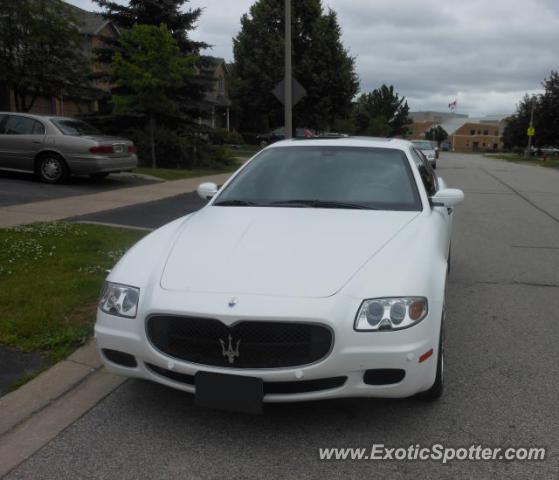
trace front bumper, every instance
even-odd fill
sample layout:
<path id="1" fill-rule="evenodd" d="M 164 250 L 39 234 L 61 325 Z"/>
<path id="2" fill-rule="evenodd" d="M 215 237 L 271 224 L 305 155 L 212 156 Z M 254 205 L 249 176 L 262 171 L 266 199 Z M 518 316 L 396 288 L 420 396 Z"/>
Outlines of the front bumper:
<path id="1" fill-rule="evenodd" d="M 100 355 L 109 371 L 126 376 L 147 379 L 194 394 L 196 389 L 193 384 L 175 379 L 178 377 L 192 377 L 199 371 L 250 376 L 262 378 L 264 382 L 299 382 L 328 379 L 335 377 L 347 377 L 342 386 L 301 393 L 273 393 L 264 395 L 264 402 L 300 401 L 346 397 L 407 397 L 430 388 L 435 380 L 442 305 L 430 304 L 429 315 L 417 325 L 400 331 L 368 332 L 355 332 L 352 326 L 360 301 L 356 299 L 341 302 L 330 299 L 298 299 L 256 298 L 251 308 L 249 298 L 243 298 L 242 303 L 249 306 L 243 311 L 241 307 L 235 314 L 209 305 L 226 305 L 225 295 L 188 295 L 189 309 L 175 308 L 184 301 L 184 296 L 166 292 L 157 303 L 166 304 L 166 309 L 154 304 L 149 310 L 140 308 L 138 318 L 130 319 L 113 316 L 98 311 L 95 335 Z M 272 369 L 236 369 L 199 365 L 170 357 L 155 349 L 147 338 L 144 319 L 151 314 L 160 313 L 198 316 L 201 310 L 210 318 L 216 318 L 228 325 L 240 320 L 321 322 L 334 330 L 334 343 L 331 353 L 318 362 L 307 366 Z M 396 369 L 405 371 L 405 377 L 396 383 L 369 386 L 364 380 L 365 371 L 379 369 Z M 106 349 L 129 354 L 135 358 L 137 366 L 127 367 L 113 362 L 103 353 Z M 423 362 L 419 362 L 419 357 L 433 348 L 433 355 Z M 298 312 L 318 312 L 319 317 L 302 317 Z M 149 366 L 153 366 L 178 375 L 162 375 Z M 258 314 L 258 310 L 277 313 L 268 318 Z"/>
<path id="2" fill-rule="evenodd" d="M 108 173 L 114 172 L 129 171 L 138 167 L 138 160 L 135 154 L 119 157 L 113 157 L 97 155 L 93 155 L 71 156 L 66 159 L 71 172 L 75 174 Z"/>

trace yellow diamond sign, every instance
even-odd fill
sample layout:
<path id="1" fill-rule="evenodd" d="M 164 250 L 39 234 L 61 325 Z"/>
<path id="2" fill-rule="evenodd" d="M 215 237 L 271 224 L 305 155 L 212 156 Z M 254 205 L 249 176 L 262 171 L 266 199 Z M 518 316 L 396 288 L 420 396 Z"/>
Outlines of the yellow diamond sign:
<path id="1" fill-rule="evenodd" d="M 532 126 L 527 129 L 527 135 L 530 137 L 536 136 L 535 135 L 536 132 L 534 127 Z"/>

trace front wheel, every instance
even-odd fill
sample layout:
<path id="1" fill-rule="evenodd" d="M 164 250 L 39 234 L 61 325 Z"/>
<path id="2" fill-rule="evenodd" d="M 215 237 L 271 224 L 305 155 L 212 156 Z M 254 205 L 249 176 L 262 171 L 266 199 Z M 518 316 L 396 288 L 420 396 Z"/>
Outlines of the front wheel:
<path id="1" fill-rule="evenodd" d="M 69 170 L 64 160 L 57 155 L 51 154 L 49 155 L 44 155 L 38 160 L 36 172 L 41 180 L 46 183 L 54 184 L 63 182 L 69 176 Z"/>
<path id="2" fill-rule="evenodd" d="M 439 341 L 438 355 L 437 359 L 436 376 L 434 383 L 431 388 L 426 391 L 420 393 L 419 396 L 422 399 L 430 401 L 435 400 L 441 397 L 443 393 L 444 389 L 444 332 L 443 325 L 441 325 L 441 329 Z M 444 314 L 443 316 L 443 322 L 444 320 Z"/>

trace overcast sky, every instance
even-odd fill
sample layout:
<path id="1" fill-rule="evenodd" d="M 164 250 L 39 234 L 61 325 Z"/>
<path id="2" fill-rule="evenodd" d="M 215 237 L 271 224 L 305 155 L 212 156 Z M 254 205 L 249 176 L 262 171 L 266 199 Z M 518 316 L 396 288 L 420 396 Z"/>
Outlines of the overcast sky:
<path id="1" fill-rule="evenodd" d="M 539 91 L 541 82 L 553 70 L 559 70 L 559 0 L 323 0 L 323 4 L 338 12 L 345 46 L 355 58 L 362 91 L 369 91 L 384 83 L 393 84 L 399 93 L 407 97 L 411 110 L 429 110 L 448 111 L 448 102 L 458 100 L 458 112 L 474 116 L 513 112 L 518 101 L 525 93 Z M 190 0 L 190 6 L 205 8 L 193 37 L 215 46 L 208 53 L 232 61 L 232 39 L 240 29 L 240 18 L 255 0 Z M 89 0 L 68 0 L 74 4 L 89 10 L 96 10 L 96 6 Z"/>

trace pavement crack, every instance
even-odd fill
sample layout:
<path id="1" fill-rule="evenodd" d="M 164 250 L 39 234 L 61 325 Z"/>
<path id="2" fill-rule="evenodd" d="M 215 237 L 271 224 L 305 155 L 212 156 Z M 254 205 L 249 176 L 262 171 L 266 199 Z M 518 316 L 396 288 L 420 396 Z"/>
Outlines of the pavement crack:
<path id="1" fill-rule="evenodd" d="M 489 171 L 482 167 L 479 167 L 482 171 L 504 186 L 506 187 L 517 195 L 524 200 L 533 207 L 542 213 L 550 218 L 557 223 L 559 223 L 559 218 L 550 213 L 546 210 L 541 207 L 507 183 Z"/>

